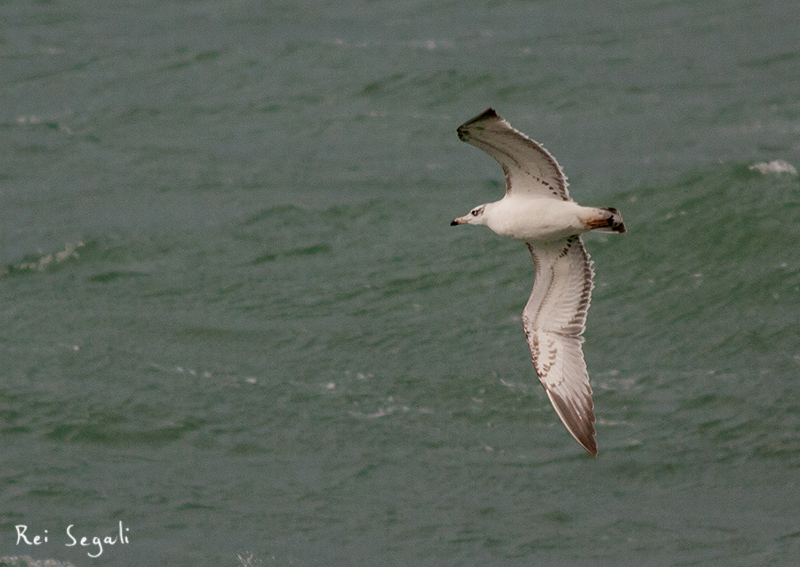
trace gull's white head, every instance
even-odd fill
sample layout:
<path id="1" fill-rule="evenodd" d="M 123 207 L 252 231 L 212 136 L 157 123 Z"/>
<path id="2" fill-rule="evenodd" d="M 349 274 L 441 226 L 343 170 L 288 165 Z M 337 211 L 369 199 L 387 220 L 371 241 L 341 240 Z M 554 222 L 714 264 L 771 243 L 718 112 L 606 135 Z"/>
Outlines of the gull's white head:
<path id="1" fill-rule="evenodd" d="M 487 209 L 487 203 L 474 208 L 465 216 L 454 219 L 450 224 L 453 226 L 463 224 L 486 225 L 488 221 L 485 214 Z"/>

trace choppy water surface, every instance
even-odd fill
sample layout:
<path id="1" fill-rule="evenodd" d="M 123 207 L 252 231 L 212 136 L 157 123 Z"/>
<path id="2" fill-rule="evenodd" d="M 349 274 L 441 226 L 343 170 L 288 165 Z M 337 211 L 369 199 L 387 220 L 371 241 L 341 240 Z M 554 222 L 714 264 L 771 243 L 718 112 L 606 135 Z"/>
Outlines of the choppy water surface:
<path id="1" fill-rule="evenodd" d="M 622 2 L 609 9 L 590 2 L 420 2 L 266 3 L 242 2 L 17 2 L 0 4 L 0 136 L 5 157 L 0 179 L 0 565 L 290 565 L 794 565 L 800 553 L 800 342 L 800 183 L 790 167 L 767 166 L 776 159 L 800 168 L 800 50 L 791 2 Z M 502 195 L 502 172 L 491 159 L 457 140 L 454 127 L 490 106 L 549 148 L 566 168 L 577 201 L 622 209 L 629 233 L 586 237 L 598 274 L 584 348 L 595 392 L 600 457 L 590 459 L 562 428 L 535 376 L 518 319 L 534 278 L 526 248 L 474 227 L 449 228 L 449 220 Z M 81 547 L 67 536 L 113 538 L 121 523 L 130 542 Z M 17 544 L 18 525 L 50 539 L 41 546 Z"/>

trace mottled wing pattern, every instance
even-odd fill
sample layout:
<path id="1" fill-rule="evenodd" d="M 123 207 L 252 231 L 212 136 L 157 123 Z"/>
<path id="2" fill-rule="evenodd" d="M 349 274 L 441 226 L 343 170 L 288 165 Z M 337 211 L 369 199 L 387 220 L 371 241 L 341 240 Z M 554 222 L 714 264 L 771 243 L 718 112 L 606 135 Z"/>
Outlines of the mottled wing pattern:
<path id="1" fill-rule="evenodd" d="M 507 193 L 553 198 L 567 201 L 571 200 L 569 195 L 567 179 L 554 157 L 541 145 L 512 127 L 509 123 L 490 108 L 462 125 L 456 130 L 460 139 L 486 152 L 500 164 L 505 174 Z"/>
<path id="2" fill-rule="evenodd" d="M 592 391 L 582 350 L 583 334 L 593 286 L 593 265 L 578 235 L 557 242 L 528 244 L 535 266 L 536 275 L 532 293 L 523 313 L 522 319 L 534 366 L 551 402 L 560 418 L 574 438 L 592 455 L 597 455 L 595 436 Z"/>

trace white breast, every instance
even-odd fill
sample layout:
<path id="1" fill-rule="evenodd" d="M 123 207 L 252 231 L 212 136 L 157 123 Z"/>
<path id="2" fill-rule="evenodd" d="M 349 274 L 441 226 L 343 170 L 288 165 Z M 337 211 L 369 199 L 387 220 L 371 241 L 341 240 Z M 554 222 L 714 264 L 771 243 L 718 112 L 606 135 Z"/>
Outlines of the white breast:
<path id="1" fill-rule="evenodd" d="M 531 242 L 560 239 L 587 231 L 579 216 L 582 207 L 573 201 L 564 201 L 546 198 L 514 197 L 506 196 L 506 198 L 492 204 L 485 212 L 488 227 L 499 235 Z"/>

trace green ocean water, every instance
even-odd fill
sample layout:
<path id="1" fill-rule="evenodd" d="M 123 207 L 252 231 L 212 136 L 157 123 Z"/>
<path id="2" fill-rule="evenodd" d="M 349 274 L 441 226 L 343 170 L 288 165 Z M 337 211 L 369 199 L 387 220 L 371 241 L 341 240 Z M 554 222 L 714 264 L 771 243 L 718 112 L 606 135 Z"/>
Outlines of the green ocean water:
<path id="1" fill-rule="evenodd" d="M 497 2 L 99 2 L 0 2 L 0 470 L 0 564 L 233 566 L 278 565 L 571 566 L 794 566 L 800 556 L 800 182 L 796 173 L 751 169 L 778 160 L 800 168 L 800 39 L 796 7 L 791 1 Z M 502 171 L 489 157 L 456 139 L 455 127 L 490 106 L 553 152 L 570 177 L 572 195 L 580 204 L 618 207 L 629 233 L 585 236 L 597 272 L 584 349 L 595 394 L 599 457 L 589 458 L 560 424 L 533 371 L 519 318 L 533 283 L 534 271 L 526 247 L 475 227 L 449 227 L 451 219 L 503 195 Z M 114 537 L 121 521 L 129 543 L 80 546 L 66 536 Z M 20 526 L 49 540 L 38 546 L 17 542 Z"/>

